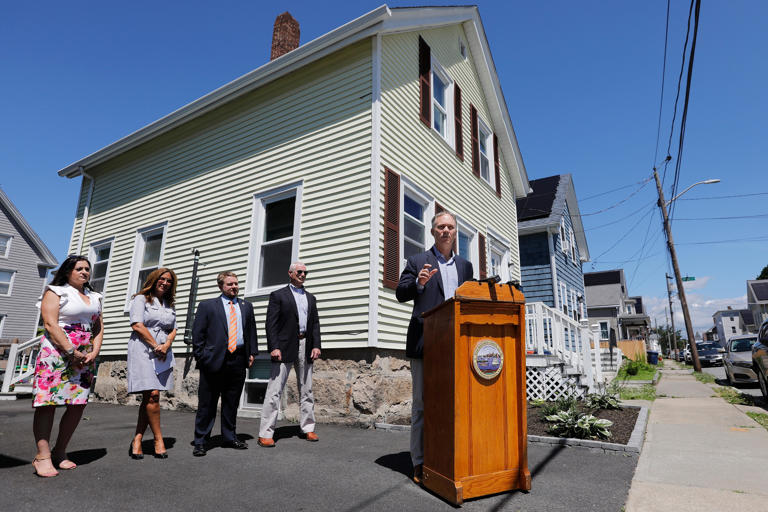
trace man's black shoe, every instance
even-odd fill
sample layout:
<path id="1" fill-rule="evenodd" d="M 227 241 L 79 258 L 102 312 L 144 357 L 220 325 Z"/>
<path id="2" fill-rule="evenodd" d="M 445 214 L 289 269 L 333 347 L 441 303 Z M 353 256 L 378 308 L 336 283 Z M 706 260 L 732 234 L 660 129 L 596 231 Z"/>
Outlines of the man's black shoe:
<path id="1" fill-rule="evenodd" d="M 201 457 L 206 455 L 206 449 L 204 445 L 194 445 L 193 454 L 193 456 L 197 457 Z"/>
<path id="2" fill-rule="evenodd" d="M 230 448 L 239 450 L 243 450 L 248 449 L 248 445 L 244 442 L 236 439 L 232 441 L 227 441 L 223 442 L 221 446 L 224 448 Z"/>

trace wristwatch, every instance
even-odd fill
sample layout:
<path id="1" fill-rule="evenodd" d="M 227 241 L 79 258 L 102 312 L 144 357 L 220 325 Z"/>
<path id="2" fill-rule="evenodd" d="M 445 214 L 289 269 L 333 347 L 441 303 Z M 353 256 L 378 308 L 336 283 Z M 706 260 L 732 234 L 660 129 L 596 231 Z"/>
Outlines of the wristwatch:
<path id="1" fill-rule="evenodd" d="M 71 348 L 65 351 L 65 353 L 68 358 L 72 358 L 74 355 L 76 349 L 73 345 Z"/>

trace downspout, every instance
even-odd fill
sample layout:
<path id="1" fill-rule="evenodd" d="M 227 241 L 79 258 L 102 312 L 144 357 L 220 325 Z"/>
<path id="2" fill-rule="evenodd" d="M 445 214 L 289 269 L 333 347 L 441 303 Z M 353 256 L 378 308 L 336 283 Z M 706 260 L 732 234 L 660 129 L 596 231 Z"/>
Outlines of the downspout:
<path id="1" fill-rule="evenodd" d="M 74 254 L 80 255 L 82 250 L 86 226 L 88 221 L 90 205 L 94 186 L 94 178 L 86 173 L 84 167 L 81 166 L 79 170 L 80 175 L 89 180 L 89 186 L 85 204 L 78 238 L 77 249 Z"/>

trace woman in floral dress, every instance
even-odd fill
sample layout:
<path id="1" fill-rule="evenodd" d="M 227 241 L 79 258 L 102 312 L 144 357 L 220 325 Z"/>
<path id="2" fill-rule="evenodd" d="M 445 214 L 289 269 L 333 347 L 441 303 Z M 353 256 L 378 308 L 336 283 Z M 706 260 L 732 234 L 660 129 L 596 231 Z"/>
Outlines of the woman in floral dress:
<path id="1" fill-rule="evenodd" d="M 66 470 L 74 469 L 76 464 L 67 459 L 66 448 L 80 420 L 94 380 L 95 360 L 101 347 L 103 336 L 103 326 L 101 312 L 101 295 L 91 290 L 89 283 L 91 265 L 83 256 L 69 256 L 56 272 L 51 283 L 45 287 L 40 305 L 45 331 L 35 369 L 33 405 L 35 409 L 33 429 L 38 451 L 32 463 L 36 473 L 40 477 L 52 477 L 58 474 L 56 468 Z M 56 445 L 51 449 L 49 441 L 54 419 L 56 406 L 67 406 L 60 422 Z"/>

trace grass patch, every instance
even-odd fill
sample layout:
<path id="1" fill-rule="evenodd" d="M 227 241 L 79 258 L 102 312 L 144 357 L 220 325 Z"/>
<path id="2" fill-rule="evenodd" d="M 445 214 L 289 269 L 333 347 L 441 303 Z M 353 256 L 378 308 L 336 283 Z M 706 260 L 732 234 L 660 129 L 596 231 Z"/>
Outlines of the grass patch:
<path id="1" fill-rule="evenodd" d="M 729 387 L 724 387 L 720 388 L 714 388 L 715 393 L 725 400 L 729 403 L 733 404 L 746 405 L 754 405 L 754 401 L 752 396 L 739 392 L 733 388 Z"/>
<path id="2" fill-rule="evenodd" d="M 768 431 L 768 414 L 762 413 L 750 412 L 746 412 L 747 415 L 758 423 Z"/>
<path id="3" fill-rule="evenodd" d="M 617 378 L 621 380 L 645 380 L 652 381 L 656 373 L 656 369 L 648 369 L 642 368 L 638 370 L 637 374 L 633 375 L 628 375 L 626 369 L 626 365 L 619 370 L 617 374 Z"/>
<path id="4" fill-rule="evenodd" d="M 623 387 L 620 391 L 620 398 L 623 400 L 646 400 L 653 401 L 656 397 L 656 389 L 652 384 L 647 384 L 640 387 Z"/>
<path id="5" fill-rule="evenodd" d="M 716 379 L 715 376 L 712 375 L 708 373 L 700 372 L 695 372 L 694 370 L 693 375 L 698 381 L 706 384 L 715 383 Z"/>

